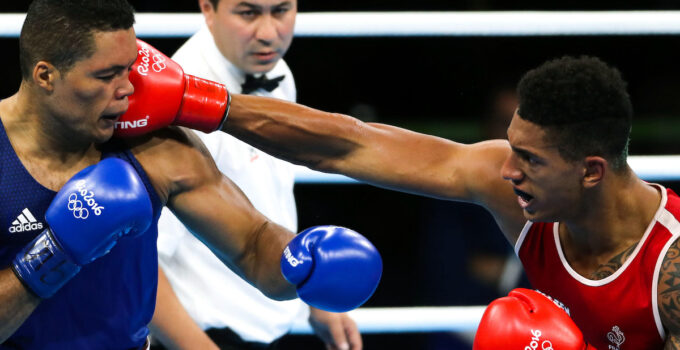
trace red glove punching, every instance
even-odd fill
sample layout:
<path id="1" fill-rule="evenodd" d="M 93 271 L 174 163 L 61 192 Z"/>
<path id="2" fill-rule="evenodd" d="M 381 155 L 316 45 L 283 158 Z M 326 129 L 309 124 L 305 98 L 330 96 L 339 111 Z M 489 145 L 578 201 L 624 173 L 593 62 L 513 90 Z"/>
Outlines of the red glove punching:
<path id="1" fill-rule="evenodd" d="M 148 44 L 137 39 L 138 57 L 130 73 L 130 80 L 134 87 L 135 91 L 129 98 L 129 108 L 115 124 L 115 135 L 125 137 L 137 136 L 146 133 L 171 125 L 178 125 L 206 132 L 210 132 L 220 129 L 226 118 L 229 110 L 230 96 L 224 85 L 186 74 L 178 64 Z"/>
<path id="2" fill-rule="evenodd" d="M 473 343 L 473 350 L 509 349 L 526 350 L 597 350 L 586 343 L 581 332 L 564 309 L 555 302 L 539 292 L 520 288 L 510 292 L 508 296 L 497 299 L 490 304 L 483 315 Z"/>

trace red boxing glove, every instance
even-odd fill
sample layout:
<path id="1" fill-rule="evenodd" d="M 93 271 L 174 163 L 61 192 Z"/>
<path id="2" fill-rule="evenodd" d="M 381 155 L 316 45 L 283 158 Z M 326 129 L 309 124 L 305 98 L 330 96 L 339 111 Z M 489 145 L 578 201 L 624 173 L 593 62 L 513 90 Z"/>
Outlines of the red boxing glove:
<path id="1" fill-rule="evenodd" d="M 130 80 L 134 87 L 135 91 L 129 98 L 129 108 L 115 124 L 115 136 L 130 137 L 144 134 L 171 125 L 178 125 L 206 132 L 211 132 L 221 128 L 228 114 L 230 102 L 230 96 L 225 86 L 221 84 L 186 74 L 178 64 L 145 42 L 137 39 L 138 55 L 130 73 Z"/>
<path id="2" fill-rule="evenodd" d="M 519 288 L 510 292 L 508 296 L 497 299 L 489 305 L 483 315 L 474 339 L 473 350 L 494 350 L 501 349 L 534 350 L 597 350 L 586 343 L 581 332 L 565 310 L 555 301 L 537 291 Z"/>

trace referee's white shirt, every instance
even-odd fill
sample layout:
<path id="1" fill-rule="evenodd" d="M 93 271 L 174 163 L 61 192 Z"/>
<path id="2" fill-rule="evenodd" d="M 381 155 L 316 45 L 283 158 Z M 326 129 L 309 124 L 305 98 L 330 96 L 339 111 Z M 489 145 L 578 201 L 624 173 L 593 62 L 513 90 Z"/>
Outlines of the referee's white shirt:
<path id="1" fill-rule="evenodd" d="M 168 209 L 163 209 L 159 225 L 159 237 L 158 242 L 159 262 L 184 307 L 202 329 L 229 327 L 245 340 L 268 343 L 288 332 L 294 319 L 309 310 L 299 299 L 281 302 L 269 299 L 226 267 L 207 247 L 190 233 Z M 213 157 L 219 169 L 238 185 L 257 209 L 271 220 L 293 231 L 297 232 L 297 216 L 293 192 L 294 180 L 294 165 L 277 159 L 223 132 L 207 134 L 196 131 Z M 245 79 L 245 74 L 223 57 L 217 48 L 207 27 L 203 28 L 192 37 L 171 57 L 181 65 L 186 73 L 223 83 L 231 92 L 240 93 L 241 85 Z M 266 73 L 269 78 L 286 75 L 278 88 L 269 93 L 260 89 L 253 94 L 296 101 L 296 90 L 294 80 L 290 70 L 284 61 L 280 60 L 270 73 Z"/>

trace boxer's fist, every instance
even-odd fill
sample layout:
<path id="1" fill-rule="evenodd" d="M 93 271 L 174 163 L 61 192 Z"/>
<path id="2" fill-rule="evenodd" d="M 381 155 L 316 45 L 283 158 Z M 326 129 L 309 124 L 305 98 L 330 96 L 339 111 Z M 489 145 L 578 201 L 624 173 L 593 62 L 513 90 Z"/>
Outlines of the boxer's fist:
<path id="1" fill-rule="evenodd" d="M 373 293 L 377 287 L 382 273 L 382 260 L 376 248 L 363 236 L 349 229 L 335 226 L 316 226 L 303 231 L 296 236 L 285 248 L 281 259 L 281 266 L 284 276 L 288 281 L 297 286 L 297 293 L 301 300 L 316 308 L 333 312 L 345 312 L 361 306 Z"/>
<path id="2" fill-rule="evenodd" d="M 171 125 L 178 125 L 206 132 L 210 132 L 220 129 L 226 118 L 228 112 L 230 97 L 224 85 L 190 75 L 184 73 L 179 65 L 150 45 L 137 39 L 138 55 L 130 73 L 130 80 L 134 87 L 134 92 L 129 98 L 129 108 L 115 124 L 115 135 L 125 137 L 135 136 L 150 132 Z"/>
<path id="3" fill-rule="evenodd" d="M 107 253 L 122 235 L 144 232 L 150 226 L 153 216 L 152 206 L 144 184 L 131 165 L 117 158 L 108 158 L 95 165 L 85 168 L 68 181 L 57 194 L 50 205 L 45 216 L 48 227 L 22 250 L 16 256 L 13 262 L 13 268 L 19 278 L 37 295 L 43 298 L 51 296 L 86 264 Z"/>
<path id="4" fill-rule="evenodd" d="M 472 350 L 523 349 L 596 350 L 586 343 L 581 332 L 564 309 L 555 302 L 537 291 L 519 288 L 510 292 L 508 296 L 497 299 L 489 305 L 483 315 L 476 334 Z"/>

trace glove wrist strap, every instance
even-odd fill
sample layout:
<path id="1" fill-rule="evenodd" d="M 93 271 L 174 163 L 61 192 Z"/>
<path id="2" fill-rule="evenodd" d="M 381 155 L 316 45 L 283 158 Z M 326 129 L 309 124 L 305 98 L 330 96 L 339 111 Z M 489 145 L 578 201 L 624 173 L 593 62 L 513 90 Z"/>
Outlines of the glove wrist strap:
<path id="1" fill-rule="evenodd" d="M 224 85 L 211 81 L 190 75 L 185 75 L 185 89 L 182 104 L 175 120 L 175 124 L 187 127 L 209 133 L 221 129 L 226 119 L 230 105 L 231 97 Z"/>
<path id="2" fill-rule="evenodd" d="M 46 229 L 18 253 L 13 261 L 12 267 L 15 273 L 22 281 L 33 293 L 42 298 L 49 298 L 68 281 L 76 274 L 80 271 L 81 267 L 74 262 L 60 246 L 49 229 Z"/>

